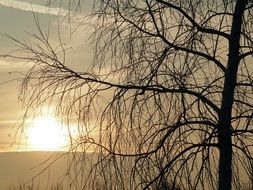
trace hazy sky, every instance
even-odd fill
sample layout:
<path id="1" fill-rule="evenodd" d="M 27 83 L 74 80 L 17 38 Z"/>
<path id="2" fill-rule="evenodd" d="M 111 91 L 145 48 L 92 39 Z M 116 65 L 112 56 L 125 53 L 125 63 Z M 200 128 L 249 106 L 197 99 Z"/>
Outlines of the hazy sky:
<path id="1" fill-rule="evenodd" d="M 42 28 L 46 31 L 50 24 L 51 42 L 53 44 L 58 44 L 57 31 L 58 26 L 57 15 L 61 21 L 61 36 L 63 40 L 68 46 L 73 48 L 67 52 L 67 61 L 71 67 L 77 68 L 79 70 L 85 70 L 89 64 L 91 59 L 91 51 L 89 51 L 88 44 L 86 41 L 89 36 L 86 30 L 87 26 L 86 25 L 80 26 L 74 34 L 70 35 L 69 25 L 66 19 L 65 20 L 60 16 L 66 13 L 67 6 L 60 9 L 59 5 L 55 4 L 50 8 L 44 6 L 46 1 L 44 0 L 0 0 L 0 26 L 1 24 L 0 33 L 3 34 L 8 34 L 20 40 L 33 40 L 27 33 L 37 33 L 37 31 L 34 20 L 33 13 L 31 12 L 35 12 L 39 19 Z M 10 146 L 13 139 L 13 135 L 16 129 L 11 130 L 14 124 L 22 115 L 23 111 L 21 104 L 18 100 L 19 87 L 20 83 L 15 80 L 14 82 L 5 83 L 3 82 L 22 77 L 22 75 L 17 73 L 23 73 L 26 71 L 30 64 L 15 60 L 0 58 L 0 84 L 0 106 L 1 104 L 0 113 L 0 151 L 7 151 L 11 150 Z M 17 48 L 15 43 L 1 35 L 0 38 L 1 45 L 0 54 L 4 54 Z M 80 18 L 88 14 L 90 7 L 89 1 L 83 1 L 85 2 L 82 6 L 82 12 L 77 14 Z M 72 28 L 76 25 L 74 20 L 72 23 Z M 8 134 L 12 134 L 11 138 Z"/>

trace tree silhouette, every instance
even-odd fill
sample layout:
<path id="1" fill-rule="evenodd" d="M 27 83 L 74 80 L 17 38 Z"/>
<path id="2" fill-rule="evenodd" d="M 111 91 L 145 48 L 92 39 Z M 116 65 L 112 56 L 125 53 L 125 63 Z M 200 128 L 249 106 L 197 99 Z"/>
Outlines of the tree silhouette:
<path id="1" fill-rule="evenodd" d="M 253 188 L 253 166 L 252 157 L 253 135 L 252 121 L 253 109 L 253 68 L 252 64 L 253 46 L 252 36 L 253 32 L 253 2 L 246 0 L 134 0 L 95 0 L 91 18 L 94 31 L 92 38 L 94 53 L 94 59 L 89 70 L 84 72 L 71 69 L 65 61 L 65 50 L 62 44 L 56 48 L 51 46 L 48 38 L 39 27 L 38 20 L 39 35 L 33 35 L 35 41 L 33 45 L 16 40 L 26 55 L 16 57 L 35 62 L 24 79 L 21 90 L 21 96 L 28 108 L 26 115 L 49 102 L 59 102 L 56 106 L 58 111 L 68 122 L 77 119 L 79 139 L 72 138 L 72 150 L 94 150 L 98 156 L 98 161 L 91 169 L 86 187 L 95 187 L 95 179 L 102 180 L 108 189 L 163 189 L 175 189 L 177 185 L 183 189 L 217 189 L 221 190 L 240 189 L 247 184 L 249 189 Z M 82 163 L 83 159 L 75 160 Z"/>

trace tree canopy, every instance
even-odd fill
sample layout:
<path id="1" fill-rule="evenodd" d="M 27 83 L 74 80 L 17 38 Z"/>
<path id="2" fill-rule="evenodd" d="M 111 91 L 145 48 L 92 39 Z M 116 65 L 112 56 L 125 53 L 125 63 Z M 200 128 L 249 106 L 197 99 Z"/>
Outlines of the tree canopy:
<path id="1" fill-rule="evenodd" d="M 47 36 L 39 28 L 39 35 L 34 35 L 34 44 L 17 41 L 26 55 L 18 58 L 31 60 L 34 64 L 23 80 L 21 94 L 27 107 L 26 116 L 41 106 L 53 102 L 62 118 L 69 122 L 75 121 L 78 125 L 79 138 L 72 141 L 72 150 L 93 150 L 98 156 L 98 162 L 91 167 L 86 187 L 95 187 L 94 178 L 104 182 L 108 189 L 174 189 L 178 186 L 182 189 L 232 189 L 252 188 L 253 165 L 252 158 L 253 134 L 252 122 L 253 110 L 253 68 L 252 64 L 253 46 L 252 36 L 253 32 L 253 1 L 242 0 L 101 0 L 95 0 L 93 11 L 89 17 L 91 21 L 90 26 L 94 32 L 91 38 L 93 44 L 94 58 L 89 71 L 78 71 L 71 69 L 64 59 L 68 54 L 61 42 L 58 48 L 52 47 Z M 84 162 L 83 158 L 75 161 Z"/>

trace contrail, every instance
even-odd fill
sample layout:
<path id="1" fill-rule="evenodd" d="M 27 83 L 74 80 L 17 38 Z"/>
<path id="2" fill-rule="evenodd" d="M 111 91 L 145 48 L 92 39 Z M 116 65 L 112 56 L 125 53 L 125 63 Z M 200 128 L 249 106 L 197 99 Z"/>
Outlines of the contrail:
<path id="1" fill-rule="evenodd" d="M 0 0 L 0 5 L 17 9 L 25 11 L 33 12 L 37 13 L 53 15 L 58 16 L 64 16 L 69 13 L 69 11 L 65 9 L 60 8 L 56 8 L 48 7 L 36 4 L 29 3 L 27 2 L 23 2 L 12 0 Z"/>

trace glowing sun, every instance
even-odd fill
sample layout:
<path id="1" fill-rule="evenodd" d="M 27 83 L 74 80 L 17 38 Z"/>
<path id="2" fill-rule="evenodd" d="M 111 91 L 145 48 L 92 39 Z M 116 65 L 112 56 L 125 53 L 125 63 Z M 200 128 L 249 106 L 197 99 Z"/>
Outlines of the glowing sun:
<path id="1" fill-rule="evenodd" d="M 29 127 L 27 132 L 28 138 L 29 143 L 32 149 L 39 150 L 50 151 L 54 150 L 54 151 L 58 150 L 62 150 L 68 146 L 68 141 L 66 128 L 64 131 L 64 127 L 54 118 L 48 117 L 39 117 L 41 118 L 37 118 L 33 121 L 31 126 Z"/>

